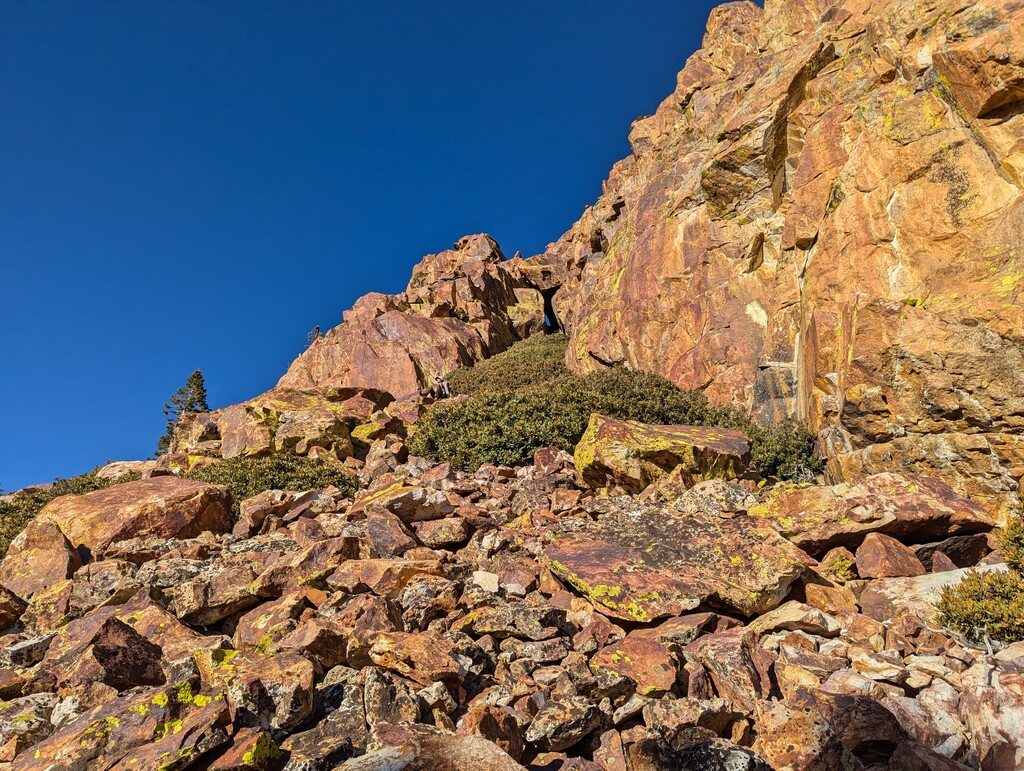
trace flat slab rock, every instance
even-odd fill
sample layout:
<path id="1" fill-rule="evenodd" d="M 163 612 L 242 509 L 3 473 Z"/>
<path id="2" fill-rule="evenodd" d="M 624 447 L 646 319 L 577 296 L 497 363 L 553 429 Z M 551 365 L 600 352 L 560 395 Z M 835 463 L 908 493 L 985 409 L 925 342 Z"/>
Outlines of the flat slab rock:
<path id="1" fill-rule="evenodd" d="M 888 578 L 871 581 L 860 594 L 859 601 L 864 614 L 881 621 L 885 621 L 907 615 L 915 615 L 926 623 L 934 623 L 935 606 L 944 588 L 957 584 L 972 570 L 980 572 L 1005 571 L 1007 566 L 1000 564 L 991 566 L 981 566 L 975 569 L 964 569 L 909 577 Z"/>
<path id="2" fill-rule="evenodd" d="M 626 496 L 593 501 L 586 507 L 595 520 L 565 520 L 555 527 L 553 542 L 544 552 L 552 571 L 616 618 L 642 622 L 683 614 L 705 602 L 747 616 L 771 610 L 783 600 L 792 584 L 814 560 L 770 529 L 745 516 L 715 519 L 681 515 L 665 506 L 640 503 Z"/>
<path id="3" fill-rule="evenodd" d="M 953 535 L 991 530 L 995 523 L 977 504 L 953 491 L 946 483 L 934 478 L 907 474 L 883 473 L 868 477 L 856 484 L 840 484 L 832 486 L 780 487 L 762 503 L 747 512 L 770 525 L 795 544 L 816 555 L 838 546 L 856 546 L 869 533 L 875 532 L 901 539 L 911 538 L 917 543 Z"/>
<path id="4" fill-rule="evenodd" d="M 162 538 L 193 538 L 205 531 L 224 533 L 231 527 L 230 495 L 225 488 L 170 476 L 135 481 L 80 495 L 61 496 L 48 503 L 38 515 L 37 521 L 54 523 L 75 547 L 86 547 L 95 557 L 113 543 L 127 539 L 154 536 Z"/>

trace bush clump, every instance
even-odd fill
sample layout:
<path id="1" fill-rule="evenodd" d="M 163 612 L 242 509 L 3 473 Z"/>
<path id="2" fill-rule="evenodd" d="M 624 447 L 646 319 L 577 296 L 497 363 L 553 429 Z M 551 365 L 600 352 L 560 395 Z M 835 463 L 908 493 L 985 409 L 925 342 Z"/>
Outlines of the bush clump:
<path id="1" fill-rule="evenodd" d="M 464 367 L 451 374 L 449 381 L 453 394 L 471 395 L 487 391 L 510 389 L 519 389 L 552 381 L 568 373 L 565 363 L 567 339 L 564 335 L 544 335 L 533 337 L 518 343 L 502 353 L 482 361 L 471 367 Z"/>
<path id="2" fill-rule="evenodd" d="M 50 487 L 15 493 L 0 502 L 0 555 L 5 555 L 10 543 L 40 511 L 45 505 L 54 499 L 63 495 L 88 493 L 141 478 L 139 472 L 131 472 L 111 481 L 95 476 L 95 471 L 68 478 L 56 478 Z"/>
<path id="3" fill-rule="evenodd" d="M 469 395 L 466 399 L 434 404 L 421 419 L 410 441 L 411 452 L 450 463 L 463 470 L 473 470 L 485 463 L 501 465 L 529 464 L 536 449 L 552 445 L 571 452 L 585 431 L 591 414 L 597 412 L 615 418 L 660 425 L 698 425 L 737 428 L 752 439 L 752 472 L 789 479 L 811 476 L 821 468 L 811 435 L 793 424 L 762 426 L 738 409 L 713 407 L 702 393 L 684 390 L 658 375 L 619 368 L 581 376 L 569 372 L 564 363 L 567 340 L 563 335 L 550 335 L 521 342 L 502 354 L 453 374 L 450 380 L 455 392 Z"/>
<path id="4" fill-rule="evenodd" d="M 986 632 L 991 639 L 1006 643 L 1024 641 L 1024 517 L 1019 515 L 1012 519 L 1000 536 L 1000 549 L 1010 570 L 1003 572 L 969 572 L 960 583 L 943 589 L 937 608 L 939 623 L 977 642 L 983 640 Z"/>
<path id="5" fill-rule="evenodd" d="M 359 482 L 346 471 L 326 463 L 305 457 L 288 454 L 276 454 L 264 457 L 238 457 L 198 467 L 184 475 L 187 479 L 226 486 L 233 497 L 233 512 L 237 515 L 241 501 L 268 490 L 288 490 L 292 491 L 321 490 L 331 486 L 337 487 L 347 495 L 353 495 L 359 488 Z"/>

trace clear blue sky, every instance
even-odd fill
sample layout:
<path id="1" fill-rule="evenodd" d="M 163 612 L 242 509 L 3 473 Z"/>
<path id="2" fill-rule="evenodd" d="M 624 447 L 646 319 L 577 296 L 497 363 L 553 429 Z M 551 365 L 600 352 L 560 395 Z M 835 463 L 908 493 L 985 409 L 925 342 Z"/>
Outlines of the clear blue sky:
<path id="1" fill-rule="evenodd" d="M 109 459 L 147 458 L 163 428 L 162 404 L 196 367 L 203 370 L 213 408 L 243 400 L 271 387 L 305 345 L 309 328 L 336 326 L 343 310 L 366 291 L 402 291 L 415 261 L 468 233 L 491 232 L 507 255 L 540 253 L 596 198 L 611 164 L 628 153 L 627 130 L 634 117 L 651 112 L 674 87 L 676 73 L 699 44 L 711 2 L 559 0 L 354 3 L 167 0 L 5 1 L 0 8 L 0 484 L 5 490 L 82 472 Z"/>

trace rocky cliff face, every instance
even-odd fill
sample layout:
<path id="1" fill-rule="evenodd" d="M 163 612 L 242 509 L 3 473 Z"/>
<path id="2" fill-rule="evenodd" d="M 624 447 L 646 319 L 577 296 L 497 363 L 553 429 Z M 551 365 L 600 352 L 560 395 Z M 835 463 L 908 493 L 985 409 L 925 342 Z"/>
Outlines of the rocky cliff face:
<path id="1" fill-rule="evenodd" d="M 634 154 L 614 167 L 599 201 L 547 252 L 522 266 L 538 285 L 559 287 L 553 301 L 558 320 L 571 336 L 570 366 L 589 371 L 619 363 L 662 373 L 683 387 L 702 389 L 719 402 L 743 403 L 765 417 L 796 415 L 821 432 L 834 480 L 895 467 L 937 474 L 999 513 L 1015 506 L 1024 457 L 1020 433 L 1024 416 L 1024 306 L 1019 297 L 1024 266 L 1024 2 L 767 0 L 764 10 L 749 2 L 723 4 L 710 17 L 703 48 L 686 63 L 675 91 L 652 116 L 636 121 L 629 136 Z"/>
<path id="2" fill-rule="evenodd" d="M 710 15 L 704 44 L 679 74 L 677 87 L 652 116 L 636 121 L 629 136 L 634 153 L 613 168 L 600 199 L 544 255 L 506 262 L 494 241 L 483 235 L 463 238 L 449 251 L 423 258 L 403 295 L 367 295 L 345 314 L 345 321 L 299 357 L 280 381 L 279 389 L 370 388 L 401 398 L 429 386 L 434 377 L 498 352 L 545 326 L 545 311 L 571 338 L 568 364 L 579 372 L 620 365 L 657 372 L 720 403 L 743 404 L 765 420 L 796 416 L 820 433 L 831 482 L 853 481 L 867 474 L 897 470 L 938 476 L 1001 519 L 1020 504 L 1018 485 L 1024 470 L 1024 304 L 1018 300 L 1024 269 L 1024 2 L 768 0 L 763 9 L 749 2 L 723 4 Z"/>
<path id="3" fill-rule="evenodd" d="M 1007 569 L 992 531 L 1017 500 L 1024 467 L 1021 270 L 1024 145 L 1024 0 L 972 3 L 955 0 L 773 0 L 723 5 L 712 14 L 704 48 L 689 60 L 671 97 L 632 129 L 633 155 L 615 167 L 598 202 L 544 255 L 507 261 L 491 238 L 477 234 L 422 260 L 404 294 L 366 296 L 295 361 L 273 391 L 221 410 L 182 418 L 172 452 L 155 461 L 111 464 L 95 474 L 107 488 L 48 499 L 0 560 L 0 769 L 209 769 L 213 771 L 363 771 L 377 768 L 592 771 L 885 769 L 889 771 L 997 771 L 1024 767 L 1024 643 L 986 647 L 939 626 L 937 599 L 971 570 L 999 579 Z M 405 444 L 435 377 L 495 354 L 553 323 L 570 335 L 569 364 L 580 372 L 623 364 L 652 371 L 769 419 L 798 416 L 819 432 L 831 479 L 812 485 L 759 485 L 740 477 L 751 458 L 746 436 L 724 428 L 652 426 L 594 415 L 574 455 L 547 447 L 518 469 L 483 465 L 471 473 L 412 455 Z M 338 476 L 272 482 L 258 466 L 300 463 L 292 455 L 320 458 Z M 182 472 L 232 470 L 228 489 Z"/>

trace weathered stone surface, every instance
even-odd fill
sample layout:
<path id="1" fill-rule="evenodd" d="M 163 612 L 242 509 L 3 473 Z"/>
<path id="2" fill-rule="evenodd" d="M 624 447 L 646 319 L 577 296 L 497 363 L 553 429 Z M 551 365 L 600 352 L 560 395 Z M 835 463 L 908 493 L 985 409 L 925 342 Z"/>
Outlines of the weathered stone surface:
<path id="1" fill-rule="evenodd" d="M 551 292 L 554 315 L 570 336 L 569 364 L 580 372 L 621 364 L 662 374 L 684 387 L 701 389 L 718 403 L 744 403 L 763 416 L 798 415 L 824 434 L 836 477 L 899 470 L 938 475 L 997 514 L 1017 504 L 1022 453 L 1021 426 L 1024 361 L 1020 338 L 1022 254 L 1018 244 L 1022 208 L 1020 90 L 1022 14 L 1014 2 L 978 7 L 953 0 L 922 9 L 894 0 L 881 4 L 808 2 L 728 5 L 710 15 L 704 47 L 688 60 L 674 91 L 652 115 L 634 122 L 630 135 L 632 154 L 614 167 L 597 202 L 544 254 L 523 262 L 518 271 Z"/>
<path id="2" fill-rule="evenodd" d="M 602 649 L 593 656 L 590 662 L 590 667 L 596 674 L 621 675 L 629 678 L 636 683 L 636 691 L 644 696 L 659 697 L 669 693 L 675 685 L 678 665 L 667 645 L 649 636 L 638 634 L 629 634 L 621 640 Z"/>
<path id="3" fill-rule="evenodd" d="M 432 732 L 422 729 L 414 731 L 404 727 L 394 726 L 394 737 L 389 737 L 394 743 L 347 761 L 338 767 L 338 771 L 378 771 L 382 769 L 401 769 L 405 771 L 432 771 L 436 769 L 478 769 L 482 771 L 523 771 L 523 767 L 493 743 L 480 736 L 473 735 L 459 736 L 440 731 Z"/>
<path id="4" fill-rule="evenodd" d="M 389 669 L 424 685 L 429 685 L 435 682 L 442 682 L 456 687 L 464 675 L 463 669 L 453 656 L 451 643 L 433 633 L 421 632 L 416 634 L 394 633 L 385 633 L 377 635 L 369 650 L 370 659 L 378 666 Z"/>
<path id="5" fill-rule="evenodd" d="M 854 760 L 827 722 L 812 710 L 794 708 L 783 702 L 758 702 L 756 712 L 758 731 L 758 750 L 773 768 L 784 768 L 796 771 L 836 771 L 855 768 Z"/>
<path id="6" fill-rule="evenodd" d="M 81 495 L 62 496 L 48 503 L 38 515 L 38 521 L 55 524 L 75 547 L 82 547 L 95 556 L 115 542 L 135 537 L 192 538 L 205 531 L 219 533 L 230 529 L 230 496 L 224 488 L 169 476 L 140 480 Z"/>
<path id="7" fill-rule="evenodd" d="M 750 460 L 750 441 L 740 432 L 728 429 L 685 426 L 653 426 L 634 421 L 615 420 L 595 413 L 575 450 L 575 466 L 589 485 L 602 488 L 607 487 L 625 493 L 638 493 L 649 485 L 658 482 L 671 472 L 686 488 L 706 479 L 732 479 L 741 476 Z"/>
<path id="8" fill-rule="evenodd" d="M 976 504 L 957 494 L 939 479 L 917 476 L 886 473 L 869 477 L 856 484 L 799 487 L 792 489 L 782 487 L 770 493 L 766 501 L 750 509 L 748 513 L 775 527 L 785 537 L 813 554 L 820 554 L 836 546 L 855 546 L 869 533 L 876 532 L 898 538 L 912 538 L 911 543 L 962 533 L 971 533 L 991 529 L 994 523 Z"/>
<path id="9" fill-rule="evenodd" d="M 354 449 L 351 433 L 394 399 L 389 394 L 375 388 L 298 388 L 282 386 L 242 403 L 212 412 L 185 416 L 176 432 L 172 448 L 179 452 L 214 451 L 225 459 L 241 456 L 261 456 L 276 452 L 287 452 L 302 455 L 325 453 L 338 460 L 352 456 Z"/>
<path id="10" fill-rule="evenodd" d="M 858 574 L 863 578 L 884 578 L 908 576 L 918 576 L 924 574 L 925 568 L 912 550 L 893 538 L 877 533 L 870 533 L 856 550 L 856 559 Z"/>
<path id="11" fill-rule="evenodd" d="M 443 492 L 429 488 L 396 482 L 389 485 L 364 491 L 357 496 L 352 507 L 352 512 L 357 513 L 372 506 L 378 506 L 393 513 L 406 523 L 437 519 L 451 514 L 455 511 L 455 507 Z"/>
<path id="12" fill-rule="evenodd" d="M 928 624 L 934 621 L 935 607 L 943 588 L 960 582 L 969 571 L 965 569 L 923 575 L 914 577 L 885 579 L 872 581 L 860 595 L 859 601 L 864 613 L 880 621 L 897 618 L 910 614 L 915 615 Z M 978 570 L 1005 570 L 1005 566 L 986 566 Z"/>
<path id="13" fill-rule="evenodd" d="M 561 523 L 558 536 L 544 554 L 555 573 L 615 617 L 643 622 L 692 610 L 705 601 L 747 615 L 769 610 L 782 600 L 791 584 L 811 562 L 807 555 L 778 536 L 773 530 L 759 526 L 756 520 L 746 517 L 727 519 L 680 518 L 663 506 L 641 504 L 630 498 L 616 498 L 594 503 L 591 507 L 598 519 Z"/>
<path id="14" fill-rule="evenodd" d="M 0 564 L 0 585 L 22 600 L 30 600 L 35 594 L 72 576 L 82 563 L 79 553 L 56 524 L 37 519 L 30 523 L 11 543 L 6 556 Z"/>
<path id="15" fill-rule="evenodd" d="M 526 740 L 546 750 L 557 751 L 568 749 L 579 742 L 597 728 L 600 718 L 600 711 L 588 700 L 577 697 L 571 697 L 563 700 L 554 701 L 544 706 L 534 717 L 525 735 Z"/>
<path id="16" fill-rule="evenodd" d="M 544 330 L 544 302 L 540 293 L 510 272 L 496 243 L 485 234 L 460 238 L 453 249 L 425 257 L 416 267 L 406 292 L 398 295 L 371 294 L 362 298 L 344 316 L 345 323 L 327 332 L 293 363 L 277 386 L 283 388 L 357 387 L 378 389 L 402 397 L 433 385 L 433 379 L 487 356 L 499 353 L 517 340 Z"/>

